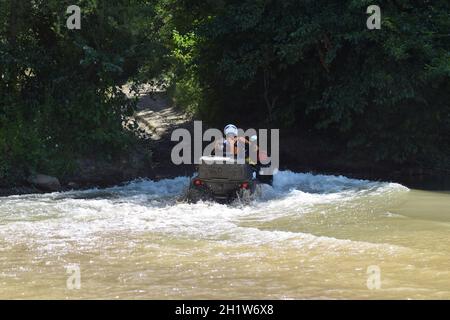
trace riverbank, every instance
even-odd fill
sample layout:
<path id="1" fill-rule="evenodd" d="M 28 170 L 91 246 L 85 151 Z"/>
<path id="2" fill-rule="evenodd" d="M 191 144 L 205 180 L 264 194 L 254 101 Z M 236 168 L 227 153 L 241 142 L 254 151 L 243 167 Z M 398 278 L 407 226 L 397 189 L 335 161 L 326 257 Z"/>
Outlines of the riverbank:
<path id="1" fill-rule="evenodd" d="M 442 168 L 433 168 L 410 164 L 397 165 L 392 163 L 372 161 L 363 156 L 358 157 L 359 159 L 341 151 L 331 150 L 325 150 L 322 145 L 325 143 L 320 138 L 308 137 L 302 138 L 285 133 L 280 144 L 280 150 L 281 168 L 291 170 L 297 172 L 308 172 L 335 175 L 341 175 L 352 178 L 357 179 L 394 182 L 399 183 L 413 189 L 430 190 L 450 190 L 450 169 Z"/>

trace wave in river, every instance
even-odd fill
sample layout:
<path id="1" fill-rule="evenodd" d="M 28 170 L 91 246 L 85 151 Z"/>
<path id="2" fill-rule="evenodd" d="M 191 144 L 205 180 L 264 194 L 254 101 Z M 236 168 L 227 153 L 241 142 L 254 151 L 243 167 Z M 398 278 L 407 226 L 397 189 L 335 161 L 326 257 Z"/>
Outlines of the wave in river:
<path id="1" fill-rule="evenodd" d="M 38 195 L 13 196 L 0 199 L 0 233 L 3 239 L 11 244 L 24 242 L 38 247 L 45 251 L 62 250 L 72 243 L 86 247 L 98 245 L 100 239 L 134 233 L 147 233 L 165 239 L 186 239 L 200 241 L 215 241 L 247 245 L 267 245 L 312 246 L 324 244 L 332 246 L 341 245 L 345 247 L 350 240 L 318 236 L 297 229 L 293 230 L 290 225 L 315 216 L 344 214 L 349 218 L 372 211 L 376 208 L 396 199 L 409 189 L 398 184 L 351 179 L 341 176 L 319 175 L 281 171 L 275 177 L 273 187 L 264 186 L 261 198 L 248 205 L 227 205 L 205 202 L 194 204 L 180 203 L 178 200 L 189 183 L 189 177 L 180 177 L 158 181 L 144 180 L 133 181 L 126 185 L 103 189 L 95 189 Z M 367 243 L 352 241 L 354 248 L 375 246 Z M 352 216 L 347 215 L 351 210 Z"/>

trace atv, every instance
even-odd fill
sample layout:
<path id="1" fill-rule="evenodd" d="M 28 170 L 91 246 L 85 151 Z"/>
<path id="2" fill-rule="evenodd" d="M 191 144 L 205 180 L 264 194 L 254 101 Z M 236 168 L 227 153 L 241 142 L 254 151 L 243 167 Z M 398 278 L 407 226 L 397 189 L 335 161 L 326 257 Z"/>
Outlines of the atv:
<path id="1" fill-rule="evenodd" d="M 186 194 L 186 200 L 189 202 L 196 202 L 200 200 L 207 201 L 215 201 L 221 203 L 229 203 L 238 200 L 247 202 L 259 194 L 260 190 L 260 186 L 255 174 L 254 168 L 248 164 L 240 164 L 235 159 L 220 157 L 202 157 L 198 166 L 198 173 L 191 179 L 189 187 Z"/>

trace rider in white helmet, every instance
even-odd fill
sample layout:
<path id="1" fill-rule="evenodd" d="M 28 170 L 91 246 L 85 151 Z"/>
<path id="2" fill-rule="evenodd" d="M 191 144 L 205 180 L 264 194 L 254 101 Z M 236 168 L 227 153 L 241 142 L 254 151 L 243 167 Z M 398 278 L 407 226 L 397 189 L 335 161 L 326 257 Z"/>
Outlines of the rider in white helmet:
<path id="1" fill-rule="evenodd" d="M 262 182 L 267 184 L 272 185 L 273 179 L 273 175 L 265 173 L 266 174 L 261 174 L 265 166 L 261 165 L 260 160 L 267 160 L 267 153 L 259 148 L 258 143 L 258 139 L 256 135 L 251 136 L 248 140 L 243 137 L 238 137 L 238 130 L 236 126 L 232 124 L 227 124 L 224 129 L 225 139 L 216 145 L 216 149 L 220 149 L 227 157 L 237 157 L 238 152 L 249 153 L 246 156 L 246 162 L 255 167 L 256 173 L 256 177 Z M 238 145 L 238 140 L 244 144 L 244 150 L 239 151 Z M 256 158 L 252 160 L 252 155 L 256 156 Z M 252 149 L 253 153 L 248 152 Z"/>
<path id="2" fill-rule="evenodd" d="M 224 129 L 225 139 L 217 142 L 216 146 L 216 150 L 228 157 L 232 157 L 234 158 L 238 156 L 238 154 L 243 156 L 245 159 L 245 155 L 248 151 L 249 141 L 243 137 L 238 137 L 238 128 L 232 124 L 227 124 Z"/>
<path id="3" fill-rule="evenodd" d="M 238 130 L 236 126 L 232 124 L 229 124 L 224 127 L 225 140 L 223 140 L 222 149 L 226 156 L 233 156 L 237 155 L 237 144 Z"/>

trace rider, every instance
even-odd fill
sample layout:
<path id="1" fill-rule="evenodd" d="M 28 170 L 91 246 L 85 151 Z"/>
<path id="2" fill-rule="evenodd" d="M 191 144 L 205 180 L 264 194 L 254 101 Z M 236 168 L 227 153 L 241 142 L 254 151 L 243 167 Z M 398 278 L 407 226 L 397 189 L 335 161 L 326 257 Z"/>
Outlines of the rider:
<path id="1" fill-rule="evenodd" d="M 232 124 L 229 124 L 224 128 L 225 140 L 216 144 L 216 149 L 221 149 L 226 156 L 236 158 L 240 152 L 244 151 L 245 153 L 246 162 L 255 168 L 257 178 L 260 182 L 272 185 L 273 179 L 273 174 L 267 170 L 267 165 L 262 164 L 261 161 L 267 162 L 268 157 L 267 153 L 258 146 L 256 135 L 251 136 L 249 140 L 245 139 L 245 137 L 238 137 L 238 130 L 236 126 Z M 238 142 L 243 143 L 244 149 L 239 149 Z M 256 159 L 251 159 L 255 156 L 256 154 Z"/>
<path id="2" fill-rule="evenodd" d="M 225 156 L 236 158 L 240 153 L 242 149 L 239 148 L 242 146 L 237 143 L 241 142 L 245 148 L 245 151 L 247 154 L 249 141 L 243 137 L 238 137 L 238 129 L 234 124 L 229 124 L 224 128 L 225 140 L 216 142 L 216 150 L 221 150 Z"/>
<path id="3" fill-rule="evenodd" d="M 237 144 L 236 142 L 238 134 L 238 130 L 236 126 L 232 124 L 228 124 L 224 129 L 225 139 L 223 142 L 223 149 L 226 155 L 234 157 L 237 156 Z"/>

